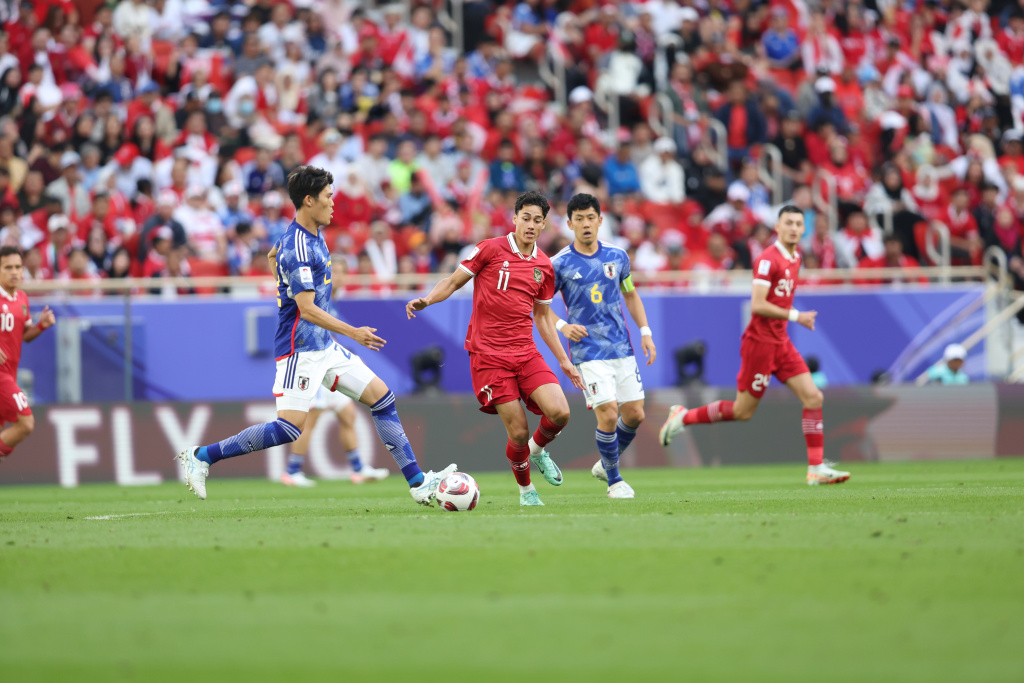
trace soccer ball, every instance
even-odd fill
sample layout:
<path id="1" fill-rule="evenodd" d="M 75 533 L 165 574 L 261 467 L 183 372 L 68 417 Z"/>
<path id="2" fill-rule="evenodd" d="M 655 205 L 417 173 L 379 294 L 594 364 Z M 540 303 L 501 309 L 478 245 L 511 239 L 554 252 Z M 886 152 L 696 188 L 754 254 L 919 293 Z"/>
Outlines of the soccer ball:
<path id="1" fill-rule="evenodd" d="M 466 511 L 473 510 L 477 504 L 480 495 L 478 483 L 468 474 L 461 472 L 456 472 L 449 475 L 440 482 L 436 496 L 439 507 L 449 511 Z"/>

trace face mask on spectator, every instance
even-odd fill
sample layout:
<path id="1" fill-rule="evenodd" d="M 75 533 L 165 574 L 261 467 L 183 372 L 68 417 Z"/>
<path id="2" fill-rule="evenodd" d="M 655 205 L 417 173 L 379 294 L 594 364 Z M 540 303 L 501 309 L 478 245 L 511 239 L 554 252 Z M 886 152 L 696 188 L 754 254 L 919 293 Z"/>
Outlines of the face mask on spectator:
<path id="1" fill-rule="evenodd" d="M 244 116 L 247 116 L 253 114 L 255 110 L 255 103 L 250 100 L 243 100 L 239 105 L 239 113 Z"/>
<path id="2" fill-rule="evenodd" d="M 222 100 L 219 98 L 212 98 L 208 100 L 206 107 L 208 113 L 213 114 L 218 114 L 222 112 L 223 106 Z M 242 108 L 244 109 L 244 104 Z"/>

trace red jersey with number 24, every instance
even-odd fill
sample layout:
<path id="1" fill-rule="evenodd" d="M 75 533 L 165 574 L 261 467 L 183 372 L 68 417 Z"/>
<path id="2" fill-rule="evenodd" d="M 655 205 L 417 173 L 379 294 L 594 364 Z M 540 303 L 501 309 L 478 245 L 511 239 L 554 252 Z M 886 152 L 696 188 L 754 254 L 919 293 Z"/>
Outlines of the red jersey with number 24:
<path id="1" fill-rule="evenodd" d="M 532 255 L 522 253 L 515 242 L 513 234 L 481 241 L 468 258 L 461 262 L 460 268 L 474 277 L 473 308 L 464 348 L 471 353 L 495 355 L 520 355 L 537 351 L 533 338 L 533 325 L 532 312 L 535 303 L 550 304 L 554 294 L 554 270 L 549 258 L 534 243 Z"/>
<path id="2" fill-rule="evenodd" d="M 767 301 L 784 309 L 791 309 L 794 297 L 797 277 L 803 259 L 799 252 L 788 253 L 782 245 L 776 242 L 764 250 L 762 254 L 753 264 L 754 280 L 753 287 L 768 287 Z M 788 320 L 769 318 L 754 314 L 752 317 L 743 337 L 765 342 L 780 343 L 789 341 L 787 329 Z"/>
<path id="3" fill-rule="evenodd" d="M 30 319 L 28 296 L 23 291 L 19 290 L 12 296 L 0 287 L 0 349 L 6 357 L 5 362 L 0 367 L 0 372 L 16 378 L 21 352 L 25 327 Z"/>

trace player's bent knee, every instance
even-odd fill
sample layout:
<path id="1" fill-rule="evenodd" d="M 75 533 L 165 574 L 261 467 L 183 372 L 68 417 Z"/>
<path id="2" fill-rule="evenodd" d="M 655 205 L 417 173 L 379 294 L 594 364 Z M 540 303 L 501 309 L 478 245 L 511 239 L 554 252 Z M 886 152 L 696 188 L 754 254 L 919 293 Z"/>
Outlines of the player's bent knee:
<path id="1" fill-rule="evenodd" d="M 508 437 L 512 442 L 520 445 L 528 443 L 531 436 L 529 429 L 525 426 L 521 428 L 519 427 L 507 428 Z"/>
<path id="2" fill-rule="evenodd" d="M 823 406 L 824 397 L 822 391 L 817 390 L 803 401 L 803 408 L 810 410 L 821 409 Z"/>
<path id="3" fill-rule="evenodd" d="M 624 422 L 631 427 L 638 427 L 645 419 L 645 413 L 642 407 L 628 409 L 623 411 L 622 417 Z"/>
<path id="4" fill-rule="evenodd" d="M 30 434 L 34 431 L 34 426 L 35 424 L 33 415 L 26 415 L 28 416 L 23 416 L 18 420 L 17 425 L 25 434 L 26 436 Z"/>
<path id="5" fill-rule="evenodd" d="M 746 408 L 740 408 L 734 407 L 733 417 L 734 421 L 749 421 L 753 417 L 754 413 L 754 409 Z"/>
<path id="6" fill-rule="evenodd" d="M 547 416 L 552 422 L 560 426 L 564 425 L 569 421 L 570 415 L 569 407 L 566 404 L 565 406 L 561 406 L 554 410 L 549 414 Z"/>

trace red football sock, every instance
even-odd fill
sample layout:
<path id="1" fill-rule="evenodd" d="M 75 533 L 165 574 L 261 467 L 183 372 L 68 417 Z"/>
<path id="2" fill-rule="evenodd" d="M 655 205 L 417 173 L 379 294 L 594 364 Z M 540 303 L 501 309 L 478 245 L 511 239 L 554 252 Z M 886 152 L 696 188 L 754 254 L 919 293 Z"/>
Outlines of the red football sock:
<path id="1" fill-rule="evenodd" d="M 543 448 L 556 438 L 565 425 L 558 425 L 549 420 L 546 416 L 542 416 L 540 422 L 539 426 L 533 435 L 533 439 L 536 444 Z"/>
<path id="2" fill-rule="evenodd" d="M 0 458 L 6 457 L 12 453 L 15 447 L 8 445 L 0 439 Z"/>
<path id="3" fill-rule="evenodd" d="M 808 464 L 812 466 L 821 465 L 823 461 L 823 426 L 822 409 L 803 409 L 802 426 L 807 446 L 808 456 Z"/>
<path id="4" fill-rule="evenodd" d="M 703 423 L 709 423 L 734 420 L 733 411 L 734 402 L 730 401 L 725 401 L 719 400 L 707 405 L 695 409 L 691 409 L 686 412 L 683 419 L 683 424 L 687 425 Z"/>
<path id="5" fill-rule="evenodd" d="M 506 456 L 509 461 L 517 482 L 521 486 L 527 486 L 531 484 L 530 473 L 530 465 L 529 458 L 530 452 L 528 444 L 516 444 L 508 439 L 506 447 Z"/>

